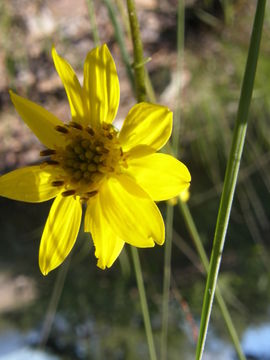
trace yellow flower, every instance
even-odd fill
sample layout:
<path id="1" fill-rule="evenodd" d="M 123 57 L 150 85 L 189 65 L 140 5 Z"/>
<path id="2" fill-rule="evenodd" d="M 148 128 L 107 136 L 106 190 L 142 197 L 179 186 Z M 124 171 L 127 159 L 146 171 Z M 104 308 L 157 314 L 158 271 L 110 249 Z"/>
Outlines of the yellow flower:
<path id="1" fill-rule="evenodd" d="M 172 128 L 172 113 L 166 107 L 143 102 L 136 105 L 129 111 L 120 132 L 112 125 L 118 108 L 120 94 L 118 77 L 114 61 L 106 45 L 102 45 L 89 52 L 84 63 L 84 82 L 81 86 L 72 67 L 52 48 L 52 55 L 55 66 L 65 88 L 71 109 L 71 121 L 66 125 L 52 114 L 40 106 L 11 92 L 11 99 L 17 111 L 24 121 L 48 149 L 41 151 L 41 155 L 50 157 L 40 165 L 18 169 L 0 177 L 0 195 L 12 199 L 28 202 L 42 202 L 55 197 L 41 239 L 39 254 L 39 264 L 41 272 L 45 275 L 60 265 L 69 254 L 75 243 L 80 226 L 82 215 L 82 207 L 85 203 L 84 231 L 91 232 L 95 247 L 95 255 L 98 259 L 97 265 L 103 269 L 111 266 L 119 255 L 125 242 L 138 247 L 153 247 L 155 243 L 161 245 L 164 241 L 164 225 L 162 217 L 154 201 L 170 199 L 189 187 L 190 174 L 185 165 L 171 156 L 155 152 L 161 148 L 169 139 Z"/>

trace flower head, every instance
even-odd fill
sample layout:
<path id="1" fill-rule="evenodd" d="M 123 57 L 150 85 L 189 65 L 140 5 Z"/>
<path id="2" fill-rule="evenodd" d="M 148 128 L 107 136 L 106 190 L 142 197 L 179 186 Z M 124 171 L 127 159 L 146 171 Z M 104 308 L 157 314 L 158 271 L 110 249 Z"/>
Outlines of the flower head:
<path id="1" fill-rule="evenodd" d="M 129 111 L 120 132 L 114 127 L 113 123 L 118 107 L 120 94 L 118 78 L 114 61 L 106 45 L 102 45 L 89 52 L 84 63 L 84 81 L 82 87 L 72 67 L 52 48 L 52 55 L 56 69 L 65 87 L 71 110 L 71 120 L 67 125 L 40 106 L 11 92 L 11 99 L 17 111 L 25 122 L 46 147 L 39 155 L 48 157 L 39 165 L 18 169 L 0 177 L 0 195 L 17 200 L 29 202 L 42 202 L 55 197 L 41 239 L 39 254 L 39 266 L 44 275 L 59 266 L 69 254 L 76 240 L 82 217 L 82 206 L 85 205 L 84 231 L 91 232 L 95 247 L 95 255 L 98 259 L 97 265 L 103 269 L 110 267 L 119 255 L 125 242 L 138 247 L 152 247 L 156 243 L 161 245 L 164 241 L 164 226 L 162 217 L 154 201 L 168 200 L 188 188 L 190 181 L 190 174 L 185 165 L 171 156 L 156 152 L 168 141 L 172 128 L 172 113 L 166 107 L 143 102 L 136 105 Z"/>

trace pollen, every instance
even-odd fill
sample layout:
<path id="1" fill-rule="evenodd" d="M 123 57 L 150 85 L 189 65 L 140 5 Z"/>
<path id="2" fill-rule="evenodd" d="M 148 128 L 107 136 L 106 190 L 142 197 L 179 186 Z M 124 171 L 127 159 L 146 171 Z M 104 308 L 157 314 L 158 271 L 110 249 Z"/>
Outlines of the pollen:
<path id="1" fill-rule="evenodd" d="M 40 155 L 43 156 L 49 155 L 50 159 L 45 163 L 57 164 L 60 169 L 60 174 L 58 178 L 53 180 L 52 185 L 55 186 L 63 187 L 62 196 L 80 196 L 82 201 L 86 201 L 91 197 L 98 193 L 98 189 L 102 181 L 107 175 L 111 176 L 114 173 L 119 174 L 126 165 L 125 155 L 120 145 L 118 138 L 118 132 L 112 124 L 103 123 L 97 128 L 93 129 L 89 126 L 85 127 L 75 122 L 72 122 L 68 125 L 62 126 L 58 126 L 54 129 L 61 133 L 65 138 L 66 142 L 66 146 L 55 150 L 47 149 L 42 151 Z"/>

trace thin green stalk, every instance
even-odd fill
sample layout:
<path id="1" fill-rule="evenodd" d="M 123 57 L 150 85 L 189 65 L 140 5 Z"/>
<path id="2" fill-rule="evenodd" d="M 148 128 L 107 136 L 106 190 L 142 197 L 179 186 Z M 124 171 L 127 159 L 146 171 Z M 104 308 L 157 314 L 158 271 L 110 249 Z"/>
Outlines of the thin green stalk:
<path id="1" fill-rule="evenodd" d="M 185 26 L 184 28 L 185 20 L 185 9 L 184 0 L 178 0 L 178 10 L 177 14 L 178 18 L 177 25 L 177 65 L 176 82 L 177 86 L 176 99 L 176 107 L 174 115 L 174 127 L 172 137 L 172 146 L 175 156 L 177 156 L 179 151 L 179 138 L 181 118 L 181 106 L 182 88 L 181 88 L 184 53 L 184 34 Z"/>
<path id="2" fill-rule="evenodd" d="M 153 336 L 150 319 L 145 291 L 142 273 L 140 261 L 138 252 L 137 248 L 133 247 L 131 247 L 131 252 L 133 260 L 136 277 L 138 289 L 140 297 L 141 306 L 143 315 L 145 328 L 148 344 L 149 349 L 150 357 L 151 360 L 157 360 Z"/>
<path id="3" fill-rule="evenodd" d="M 129 21 L 125 6 L 123 0 L 115 0 L 116 5 L 120 14 L 120 16 L 124 24 L 125 29 L 128 37 L 129 38 L 131 39 L 131 33 Z"/>
<path id="4" fill-rule="evenodd" d="M 169 313 L 170 286 L 171 280 L 171 261 L 172 243 L 173 223 L 174 207 L 168 203 L 167 205 L 166 220 L 166 237 L 164 257 L 164 266 L 163 287 L 162 310 L 162 318 L 161 341 L 160 351 L 161 355 L 161 360 L 167 360 L 167 337 L 168 333 Z"/>
<path id="5" fill-rule="evenodd" d="M 48 338 L 50 334 L 53 323 L 58 305 L 64 286 L 65 281 L 67 273 L 69 268 L 70 262 L 71 257 L 69 256 L 60 268 L 59 268 L 54 286 L 47 312 L 46 313 L 45 318 L 41 332 L 40 345 L 42 348 L 46 345 Z"/>
<path id="6" fill-rule="evenodd" d="M 92 31 L 93 35 L 94 43 L 95 46 L 99 46 L 100 42 L 98 31 L 96 23 L 96 19 L 95 15 L 94 6 L 93 0 L 86 0 L 88 9 L 89 18 Z"/>
<path id="7" fill-rule="evenodd" d="M 116 16 L 116 11 L 110 0 L 103 0 L 107 8 L 109 16 L 113 25 L 116 39 L 120 48 L 121 56 L 124 63 L 129 80 L 132 87 L 133 91 L 135 90 L 134 77 L 130 63 L 130 60 L 129 55 L 127 49 L 125 45 L 124 36 L 123 32 L 120 26 Z"/>
<path id="8" fill-rule="evenodd" d="M 199 255 L 202 263 L 206 271 L 207 273 L 209 269 L 209 264 L 208 259 L 201 240 L 200 236 L 198 232 L 192 216 L 189 209 L 188 205 L 181 200 L 180 196 L 179 195 L 178 202 L 179 208 L 184 218 L 185 223 L 196 248 L 197 252 Z"/>
<path id="9" fill-rule="evenodd" d="M 127 48 L 125 43 L 123 40 L 123 45 L 121 41 L 119 44 L 123 61 L 126 67 L 126 70 L 128 74 L 132 88 L 136 96 L 135 88 L 133 71 L 132 66 L 129 61 L 127 61 L 129 58 Z M 145 82 L 145 86 L 147 98 L 147 100 L 151 102 L 152 103 L 156 103 L 156 98 L 155 94 L 147 68 L 144 68 L 145 76 L 144 80 Z M 122 17 L 124 28 L 127 34 L 128 39 L 130 40 L 132 39 L 129 21 L 128 14 L 124 12 L 122 0 L 116 0 L 117 6 L 118 7 Z M 117 22 L 118 29 L 120 33 L 121 32 L 120 36 L 124 39 L 124 35 L 121 28 Z M 115 19 L 116 19 L 114 7 L 111 6 L 113 10 L 113 15 Z M 107 1 L 111 1 L 109 0 L 105 0 L 105 4 Z M 131 72 L 132 76 L 129 76 Z M 116 37 L 117 39 L 117 35 L 116 33 Z"/>
<path id="10" fill-rule="evenodd" d="M 169 204 L 167 205 L 166 222 L 166 231 L 167 229 L 166 237 L 164 259 L 163 293 L 162 304 L 162 316 L 161 339 L 160 350 L 161 348 L 161 360 L 167 360 L 167 338 L 168 334 L 169 312 L 170 285 L 171 281 L 171 263 L 172 241 L 173 226 L 174 208 Z M 176 108 L 174 120 L 174 129 L 172 135 L 172 147 L 174 155 L 177 156 L 178 152 L 180 123 L 181 107 L 181 78 L 183 58 L 184 48 L 184 0 L 178 0 L 178 13 L 177 36 L 177 80 L 178 90 L 176 96 Z"/>
<path id="11" fill-rule="evenodd" d="M 146 97 L 145 77 L 145 73 L 144 66 L 145 62 L 143 54 L 143 47 L 141 39 L 138 20 L 135 6 L 135 2 L 132 0 L 127 0 L 127 4 L 130 26 L 132 36 L 133 50 L 134 61 L 133 65 L 135 76 L 135 81 L 136 93 L 137 101 L 140 102 L 145 101 Z"/>
<path id="12" fill-rule="evenodd" d="M 153 88 L 151 80 L 147 68 L 145 68 L 145 82 L 147 98 L 151 103 L 156 103 L 156 97 L 155 92 Z"/>
<path id="13" fill-rule="evenodd" d="M 181 201 L 180 197 L 178 202 L 180 210 L 184 218 L 185 223 L 193 241 L 202 263 L 206 273 L 209 271 L 209 262 L 198 232 L 187 204 Z M 224 301 L 220 290 L 217 285 L 215 296 L 222 315 L 233 343 L 238 356 L 240 360 L 246 360 L 245 356 L 242 351 L 240 342 L 235 328 L 231 317 L 226 305 L 225 301 Z"/>
<path id="14" fill-rule="evenodd" d="M 243 82 L 241 92 L 231 148 L 226 170 L 222 195 L 218 215 L 211 258 L 204 296 L 201 320 L 199 336 L 196 352 L 196 360 L 202 359 L 211 312 L 219 270 L 228 224 L 234 194 L 238 175 L 239 169 L 245 138 L 247 126 L 248 115 L 253 89 L 256 70 L 263 25 L 266 0 L 258 0 L 249 49 Z"/>

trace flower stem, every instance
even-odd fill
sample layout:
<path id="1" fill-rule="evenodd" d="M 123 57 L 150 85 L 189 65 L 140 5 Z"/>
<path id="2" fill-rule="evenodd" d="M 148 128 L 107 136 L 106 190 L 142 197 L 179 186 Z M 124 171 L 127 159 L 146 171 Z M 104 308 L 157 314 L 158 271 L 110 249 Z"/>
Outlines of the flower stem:
<path id="1" fill-rule="evenodd" d="M 258 0 L 249 49 L 245 71 L 241 92 L 235 126 L 233 133 L 233 138 L 225 176 L 223 190 L 218 215 L 211 258 L 204 296 L 199 336 L 196 352 L 196 360 L 202 359 L 211 312 L 219 270 L 228 224 L 234 194 L 239 170 L 242 153 L 244 145 L 247 126 L 248 115 L 253 89 L 262 32 L 266 0 Z"/>
<path id="2" fill-rule="evenodd" d="M 45 317 L 45 319 L 42 327 L 40 339 L 40 346 L 43 347 L 45 346 L 49 337 L 55 316 L 59 301 L 63 291 L 65 281 L 68 271 L 70 263 L 71 256 L 69 256 L 59 269 L 57 275 L 50 301 Z"/>
<path id="3" fill-rule="evenodd" d="M 150 319 L 145 291 L 142 273 L 140 261 L 138 252 L 137 248 L 133 247 L 131 247 L 131 252 L 133 260 L 136 277 L 138 289 L 140 297 L 141 306 L 143 315 L 145 328 L 148 344 L 149 349 L 150 357 L 151 360 L 157 360 L 156 352 L 155 349 L 153 336 Z"/>
<path id="4" fill-rule="evenodd" d="M 134 0 L 127 0 L 127 6 L 131 31 L 133 47 L 133 51 L 134 61 L 133 65 L 135 76 L 135 84 L 137 101 L 140 102 L 145 101 L 146 96 L 145 77 L 145 71 L 144 66 L 145 62 L 143 54 L 143 47 L 140 34 L 139 24 L 136 11 Z"/>

